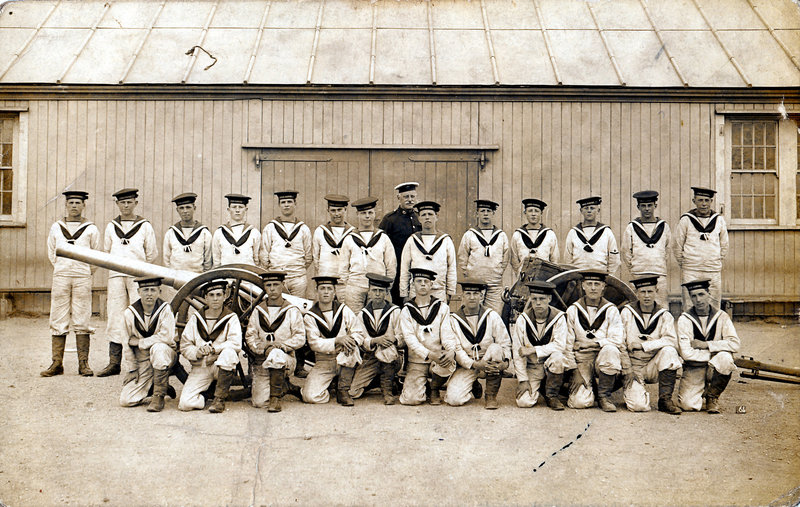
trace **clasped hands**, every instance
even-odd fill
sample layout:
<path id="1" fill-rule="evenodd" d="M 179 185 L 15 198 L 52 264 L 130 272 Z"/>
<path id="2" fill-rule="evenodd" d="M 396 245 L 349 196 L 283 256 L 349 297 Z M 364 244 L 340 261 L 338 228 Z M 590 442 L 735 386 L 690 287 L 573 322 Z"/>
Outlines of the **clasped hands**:
<path id="1" fill-rule="evenodd" d="M 353 339 L 350 335 L 346 335 L 335 338 L 335 349 L 336 353 L 343 352 L 346 354 L 350 354 L 354 352 L 358 348 L 358 344 L 354 338 Z"/>

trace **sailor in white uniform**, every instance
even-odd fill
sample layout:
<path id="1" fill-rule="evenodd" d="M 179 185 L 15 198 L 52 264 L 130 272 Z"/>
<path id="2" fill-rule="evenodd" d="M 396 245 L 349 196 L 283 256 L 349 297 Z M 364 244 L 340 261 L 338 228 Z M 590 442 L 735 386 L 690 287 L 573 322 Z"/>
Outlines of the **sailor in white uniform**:
<path id="1" fill-rule="evenodd" d="M 543 200 L 532 198 L 527 198 L 522 201 L 526 224 L 514 231 L 511 238 L 510 247 L 510 262 L 515 274 L 518 274 L 526 260 L 533 257 L 556 264 L 560 261 L 560 253 L 556 234 L 542 223 L 542 217 L 547 204 Z"/>
<path id="2" fill-rule="evenodd" d="M 312 237 L 312 254 L 316 275 L 340 277 L 343 254 L 343 246 L 347 237 L 356 229 L 346 221 L 346 213 L 349 202 L 348 196 L 333 194 L 328 194 L 324 198 L 327 202 L 327 210 L 329 218 L 328 223 L 319 225 L 315 230 Z M 345 302 L 343 285 L 336 284 L 336 298 L 341 302 Z"/>
<path id="3" fill-rule="evenodd" d="M 577 200 L 583 217 L 582 222 L 571 228 L 566 238 L 564 263 L 582 269 L 598 270 L 614 275 L 620 266 L 620 257 L 615 236 L 609 227 L 598 220 L 602 199 L 598 195 Z"/>
<path id="4" fill-rule="evenodd" d="M 223 265 L 234 264 L 245 264 L 259 266 L 259 254 L 261 246 L 261 238 L 257 227 L 247 223 L 247 216 L 248 204 L 251 198 L 240 194 L 229 194 L 224 197 L 228 200 L 229 221 L 225 224 L 220 225 L 214 233 L 212 239 L 212 247 L 213 267 L 217 268 Z"/>
<path id="5" fill-rule="evenodd" d="M 670 249 L 671 231 L 668 223 L 655 215 L 658 204 L 658 192 L 649 189 L 632 194 L 636 200 L 640 215 L 628 224 L 622 236 L 620 254 L 622 260 L 634 279 L 650 274 L 658 275 L 657 303 L 663 308 L 668 308 L 668 297 L 667 276 L 668 256 Z"/>

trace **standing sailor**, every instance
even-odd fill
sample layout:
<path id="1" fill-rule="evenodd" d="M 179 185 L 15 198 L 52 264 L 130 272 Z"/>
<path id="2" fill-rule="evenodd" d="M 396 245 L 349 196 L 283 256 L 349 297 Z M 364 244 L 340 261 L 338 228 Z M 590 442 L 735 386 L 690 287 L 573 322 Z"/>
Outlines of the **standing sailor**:
<path id="1" fill-rule="evenodd" d="M 456 254 L 452 239 L 448 234 L 439 233 L 436 227 L 440 206 L 437 202 L 430 201 L 422 201 L 415 206 L 419 216 L 422 230 L 411 235 L 407 241 L 402 253 L 400 267 L 400 295 L 406 300 L 414 297 L 414 286 L 411 282 L 410 269 L 415 268 L 422 268 L 432 271 L 437 274 L 431 289 L 431 296 L 443 302 L 447 305 L 456 291 Z"/>
<path id="2" fill-rule="evenodd" d="M 547 204 L 542 200 L 531 198 L 522 200 L 525 218 L 528 222 L 513 233 L 510 244 L 510 262 L 515 274 L 518 274 L 526 259 L 533 257 L 553 263 L 558 263 L 560 256 L 557 237 L 553 231 L 542 223 L 542 215 Z"/>
<path id="3" fill-rule="evenodd" d="M 716 190 L 700 187 L 692 187 L 694 195 L 692 201 L 696 207 L 681 216 L 675 235 L 674 254 L 681 268 L 681 280 L 683 284 L 700 279 L 709 279 L 710 285 L 709 290 L 714 308 L 721 308 L 721 275 L 722 265 L 729 249 L 729 239 L 725 220 L 723 216 L 713 211 L 712 206 Z M 691 299 L 687 290 L 683 290 L 683 308 L 688 308 Z"/>
<path id="4" fill-rule="evenodd" d="M 159 297 L 162 280 L 160 277 L 144 277 L 136 279 L 140 298 L 126 309 L 123 314 L 125 333 L 122 345 L 127 366 L 127 371 L 120 396 L 120 405 L 124 407 L 132 407 L 142 402 L 152 387 L 153 394 L 147 412 L 161 412 L 164 407 L 164 398 L 170 390 L 168 380 L 171 367 L 177 358 L 176 321 L 171 306 Z M 173 390 L 171 396 L 176 396 Z"/>
<path id="5" fill-rule="evenodd" d="M 571 408 L 588 408 L 594 405 L 593 384 L 596 373 L 598 377 L 597 386 L 598 404 L 604 412 L 615 412 L 616 408 L 609 399 L 614 387 L 616 374 L 622 373 L 627 376 L 629 372 L 628 356 L 625 350 L 623 325 L 617 307 L 603 297 L 606 275 L 605 271 L 583 271 L 581 285 L 585 295 L 570 305 L 567 311 L 567 320 L 571 330 L 570 338 L 574 338 L 574 343 L 568 343 L 566 348 L 573 350 L 577 368 L 573 375 L 568 404 Z"/>
<path id="6" fill-rule="evenodd" d="M 52 364 L 39 375 L 46 377 L 63 374 L 63 357 L 67 334 L 71 328 L 74 332 L 78 357 L 78 371 L 81 376 L 92 376 L 93 372 L 88 365 L 91 329 L 89 327 L 92 307 L 92 275 L 95 268 L 88 264 L 61 257 L 56 257 L 55 250 L 58 245 L 64 243 L 97 249 L 100 243 L 100 233 L 95 224 L 83 217 L 88 191 L 64 191 L 66 216 L 52 225 L 48 235 L 47 246 L 48 257 L 53 267 L 50 318 L 50 324 L 52 347 Z"/>
<path id="7" fill-rule="evenodd" d="M 507 235 L 494 224 L 494 216 L 499 205 L 491 200 L 479 199 L 475 201 L 478 227 L 469 229 L 462 237 L 458 250 L 457 264 L 461 267 L 462 276 L 466 278 L 475 278 L 483 281 L 486 285 L 485 298 L 481 303 L 496 312 L 501 313 L 503 308 L 502 293 L 502 278 L 509 261 L 509 243 Z"/>
<path id="8" fill-rule="evenodd" d="M 391 240 L 381 229 L 375 229 L 375 209 L 378 199 L 372 196 L 352 202 L 352 206 L 356 208 L 358 217 L 358 230 L 353 232 L 345 239 L 341 254 L 341 262 L 339 275 L 340 283 L 344 285 L 344 302 L 356 313 L 364 306 L 369 288 L 367 273 L 372 273 L 387 276 L 394 280 L 397 269 L 397 261 Z"/>
<path id="9" fill-rule="evenodd" d="M 296 202 L 299 192 L 292 190 L 274 192 L 279 202 L 280 215 L 271 221 L 264 227 L 262 239 L 261 262 L 263 268 L 267 270 L 280 270 L 286 273 L 284 284 L 290 294 L 299 297 L 305 297 L 307 289 L 307 269 L 313 261 L 311 232 L 307 225 L 297 219 L 296 214 Z M 297 362 L 301 362 L 300 356 Z"/>
<path id="10" fill-rule="evenodd" d="M 417 182 L 406 182 L 395 186 L 396 194 L 399 205 L 397 209 L 385 215 L 379 225 L 379 229 L 384 231 L 389 237 L 393 245 L 396 258 L 396 265 L 400 264 L 403 249 L 409 237 L 421 229 L 419 218 L 414 207 L 417 201 L 417 189 L 419 185 Z M 403 300 L 400 294 L 399 270 L 397 270 L 391 292 L 392 300 L 395 305 L 402 306 Z"/>
<path id="11" fill-rule="evenodd" d="M 261 276 L 267 298 L 266 302 L 258 305 L 249 320 L 245 337 L 245 342 L 254 356 L 252 391 L 251 401 L 254 407 L 260 408 L 268 404 L 268 412 L 281 412 L 280 402 L 287 380 L 287 372 L 293 372 L 295 367 L 294 352 L 307 342 L 302 312 L 283 298 L 285 272 L 264 272 Z"/>
<path id="12" fill-rule="evenodd" d="M 158 252 L 156 236 L 152 226 L 149 221 L 135 214 L 135 209 L 138 204 L 138 189 L 126 188 L 112 194 L 121 213 L 106 226 L 104 237 L 104 250 L 118 258 L 128 258 L 152 263 L 156 260 Z M 109 341 L 109 364 L 96 375 L 102 377 L 119 374 L 122 355 L 122 344 L 124 337 L 124 310 L 139 298 L 137 288 L 133 277 L 116 271 L 109 271 L 107 291 L 107 325 L 106 334 Z"/>
<path id="13" fill-rule="evenodd" d="M 573 227 L 566 236 L 564 263 L 579 269 L 599 270 L 613 275 L 618 269 L 620 265 L 620 259 L 616 240 L 610 227 L 598 221 L 602 199 L 598 195 L 577 200 L 583 218 L 582 222 Z"/>
<path id="14" fill-rule="evenodd" d="M 164 235 L 163 258 L 164 266 L 174 269 L 201 273 L 212 268 L 212 235 L 207 227 L 194 219 L 197 195 L 193 193 L 184 193 L 173 198 L 180 221 L 171 226 Z"/>
<path id="15" fill-rule="evenodd" d="M 192 368 L 181 392 L 178 408 L 183 411 L 205 408 L 205 401 L 202 393 L 208 389 L 215 378 L 217 382 L 209 412 L 220 413 L 224 411 L 225 404 L 239 359 L 239 353 L 242 347 L 242 335 L 241 326 L 237 315 L 224 306 L 228 285 L 225 280 L 212 280 L 203 286 L 201 290 L 207 306 L 204 310 L 193 312 L 182 333 L 180 341 L 180 353 L 191 363 Z"/>
<path id="16" fill-rule="evenodd" d="M 368 302 L 357 314 L 366 333 L 362 347 L 363 351 L 361 364 L 356 369 L 349 394 L 354 398 L 360 398 L 375 378 L 380 373 L 380 388 L 386 405 L 393 405 L 395 400 L 392 394 L 393 381 L 402 361 L 398 351 L 403 344 L 399 326 L 400 308 L 386 300 L 394 278 L 376 273 L 366 273 L 369 284 Z"/>
<path id="17" fill-rule="evenodd" d="M 662 308 L 668 308 L 668 289 L 666 281 L 667 273 L 667 262 L 671 233 L 668 223 L 655 215 L 659 195 L 657 191 L 646 190 L 634 193 L 632 197 L 637 200 L 637 205 L 640 215 L 629 223 L 623 233 L 621 255 L 622 260 L 630 272 L 633 278 L 640 278 L 648 274 L 658 274 L 657 301 Z"/>
<path id="18" fill-rule="evenodd" d="M 413 298 L 406 303 L 401 312 L 399 324 L 403 339 L 408 348 L 408 359 L 407 372 L 399 402 L 405 405 L 418 405 L 424 402 L 428 374 L 431 374 L 431 389 L 430 404 L 441 405 L 440 389 L 456 369 L 455 357 L 457 341 L 450 323 L 450 312 L 445 301 L 432 296 L 432 287 L 437 274 L 431 270 L 413 266 L 410 270 L 415 289 Z"/>
<path id="19" fill-rule="evenodd" d="M 720 413 L 718 399 L 727 386 L 732 374 L 736 371 L 733 354 L 739 352 L 740 340 L 729 316 L 723 311 L 713 305 L 709 291 L 710 280 L 704 279 L 684 283 L 683 287 L 688 291 L 693 306 L 682 313 L 678 319 L 677 329 L 680 354 L 684 361 L 684 370 L 678 394 L 678 402 L 681 409 L 699 411 L 704 407 L 711 414 Z"/>
<path id="20" fill-rule="evenodd" d="M 324 197 L 327 202 L 327 210 L 329 217 L 327 224 L 321 224 L 315 229 L 312 239 L 312 254 L 316 275 L 339 277 L 342 263 L 342 251 L 345 240 L 356 229 L 345 221 L 349 198 L 343 195 L 329 194 Z M 336 295 L 339 302 L 344 302 L 344 285 L 336 284 Z"/>
<path id="21" fill-rule="evenodd" d="M 354 313 L 345 305 L 335 301 L 335 286 L 338 278 L 327 276 L 315 276 L 318 300 L 304 316 L 307 339 L 311 349 L 316 355 L 316 363 L 309 373 L 305 384 L 301 391 L 303 399 L 306 403 L 327 403 L 329 399 L 328 387 L 338 373 L 337 402 L 344 406 L 353 406 L 353 400 L 349 393 L 356 367 L 361 361 L 359 349 L 364 340 L 364 333 Z"/>
<path id="22" fill-rule="evenodd" d="M 636 287 L 637 302 L 625 305 L 620 313 L 625 333 L 626 345 L 631 362 L 633 382 L 626 386 L 624 396 L 627 407 L 632 411 L 650 411 L 649 395 L 645 389 L 646 382 L 658 382 L 659 390 L 658 410 L 671 414 L 679 414 L 680 410 L 674 404 L 672 399 L 676 378 L 676 374 L 682 363 L 677 351 L 678 345 L 674 319 L 667 309 L 658 304 L 659 275 L 652 275 L 634 279 L 630 282 Z"/>
<path id="23" fill-rule="evenodd" d="M 246 264 L 254 266 L 259 266 L 259 256 L 261 245 L 261 237 L 257 228 L 247 223 L 248 204 L 251 198 L 240 194 L 229 194 L 225 196 L 228 202 L 229 221 L 225 224 L 220 225 L 214 233 L 212 240 L 212 247 L 213 267 L 218 267 L 229 264 Z"/>
<path id="24" fill-rule="evenodd" d="M 528 309 L 519 315 L 511 336 L 515 369 L 518 382 L 516 398 L 517 407 L 532 408 L 538 400 L 541 383 L 545 379 L 545 398 L 550 409 L 558 411 L 564 410 L 564 405 L 558 397 L 563 382 L 565 369 L 575 369 L 573 353 L 567 350 L 568 344 L 574 341 L 565 313 L 550 305 L 555 285 L 545 281 L 534 280 L 526 284 L 530 293 Z"/>
<path id="25" fill-rule="evenodd" d="M 460 282 L 464 304 L 449 316 L 452 330 L 457 342 L 455 356 L 457 363 L 457 368 L 449 380 L 444 401 L 450 406 L 460 406 L 470 401 L 480 391 L 475 385 L 479 377 L 485 377 L 486 386 L 484 403 L 485 409 L 498 409 L 497 394 L 501 385 L 503 372 L 511 365 L 511 340 L 505 325 L 498 312 L 491 308 L 482 305 L 487 284 L 482 280 L 474 278 L 465 278 Z"/>

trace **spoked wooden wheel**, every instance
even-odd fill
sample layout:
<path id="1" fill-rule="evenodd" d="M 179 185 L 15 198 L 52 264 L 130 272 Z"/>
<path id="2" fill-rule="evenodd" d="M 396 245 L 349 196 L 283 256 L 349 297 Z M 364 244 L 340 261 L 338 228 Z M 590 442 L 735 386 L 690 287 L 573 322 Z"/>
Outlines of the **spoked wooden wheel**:
<path id="1" fill-rule="evenodd" d="M 239 264 L 232 264 L 213 269 L 207 272 L 200 274 L 181 287 L 173 298 L 171 304 L 176 316 L 176 326 L 177 336 L 181 335 L 188 321 L 190 309 L 200 312 L 205 310 L 206 304 L 201 293 L 202 287 L 211 281 L 220 280 L 226 280 L 230 284 L 224 306 L 237 314 L 242 328 L 243 336 L 251 314 L 266 295 L 262 289 L 260 274 L 264 271 L 254 266 Z M 232 393 L 231 398 L 243 398 L 249 394 L 251 380 L 239 363 L 237 370 L 245 393 Z M 242 347 L 248 359 L 254 356 L 243 339 Z"/>
<path id="2" fill-rule="evenodd" d="M 565 311 L 567 307 L 584 295 L 581 285 L 581 275 L 580 270 L 573 269 L 556 274 L 547 279 L 548 282 L 553 283 L 556 287 L 551 305 Z M 637 300 L 636 295 L 630 287 L 619 279 L 609 274 L 606 280 L 606 286 L 604 292 L 603 297 L 617 306 L 620 307 L 627 303 L 633 303 Z"/>

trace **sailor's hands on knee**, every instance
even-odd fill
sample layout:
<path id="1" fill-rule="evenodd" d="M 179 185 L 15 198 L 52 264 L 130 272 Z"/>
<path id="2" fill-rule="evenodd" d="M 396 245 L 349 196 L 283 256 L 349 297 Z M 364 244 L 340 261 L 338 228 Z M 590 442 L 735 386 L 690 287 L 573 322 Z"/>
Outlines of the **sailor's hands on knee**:
<path id="1" fill-rule="evenodd" d="M 692 348 L 699 349 L 708 349 L 708 342 L 700 340 L 694 339 L 691 342 L 691 344 Z"/>
<path id="2" fill-rule="evenodd" d="M 134 347 L 139 346 L 139 340 L 137 337 L 131 336 L 128 343 L 130 347 Z"/>
<path id="3" fill-rule="evenodd" d="M 339 349 L 347 354 L 354 352 L 357 345 L 356 341 L 349 335 L 341 336 L 335 339 L 335 344 Z"/>
<path id="4" fill-rule="evenodd" d="M 493 375 L 500 374 L 508 368 L 508 364 L 506 360 L 501 361 L 491 361 L 487 364 L 486 369 L 486 373 L 493 374 Z"/>
<path id="5" fill-rule="evenodd" d="M 480 373 L 481 372 L 485 371 L 487 368 L 487 363 L 486 361 L 482 359 L 483 360 L 478 360 L 474 361 L 472 365 L 472 369 L 473 369 Z"/>
<path id="6" fill-rule="evenodd" d="M 583 338 L 576 337 L 576 344 L 578 350 L 598 350 L 602 347 L 595 341 Z"/>
<path id="7" fill-rule="evenodd" d="M 629 346 L 629 350 L 632 351 L 639 350 L 643 350 L 643 345 L 639 342 L 634 342 Z M 640 340 L 646 340 L 646 338 L 641 335 L 639 337 Z"/>
<path id="8" fill-rule="evenodd" d="M 376 347 L 385 348 L 390 346 L 394 343 L 393 342 L 389 337 L 385 336 L 380 336 L 382 337 L 373 338 L 372 342 Z"/>
<path id="9" fill-rule="evenodd" d="M 516 397 L 519 398 L 527 392 L 528 394 L 532 394 L 532 389 L 529 381 L 520 381 L 517 386 L 516 393 Z"/>
<path id="10" fill-rule="evenodd" d="M 131 382 L 135 382 L 138 383 L 139 379 L 139 372 L 138 367 L 136 370 L 130 371 L 127 373 L 123 381 L 123 385 L 125 385 Z"/>
<path id="11" fill-rule="evenodd" d="M 530 356 L 536 353 L 535 348 L 536 347 L 530 346 L 521 346 L 519 350 L 519 354 L 522 356 Z"/>

